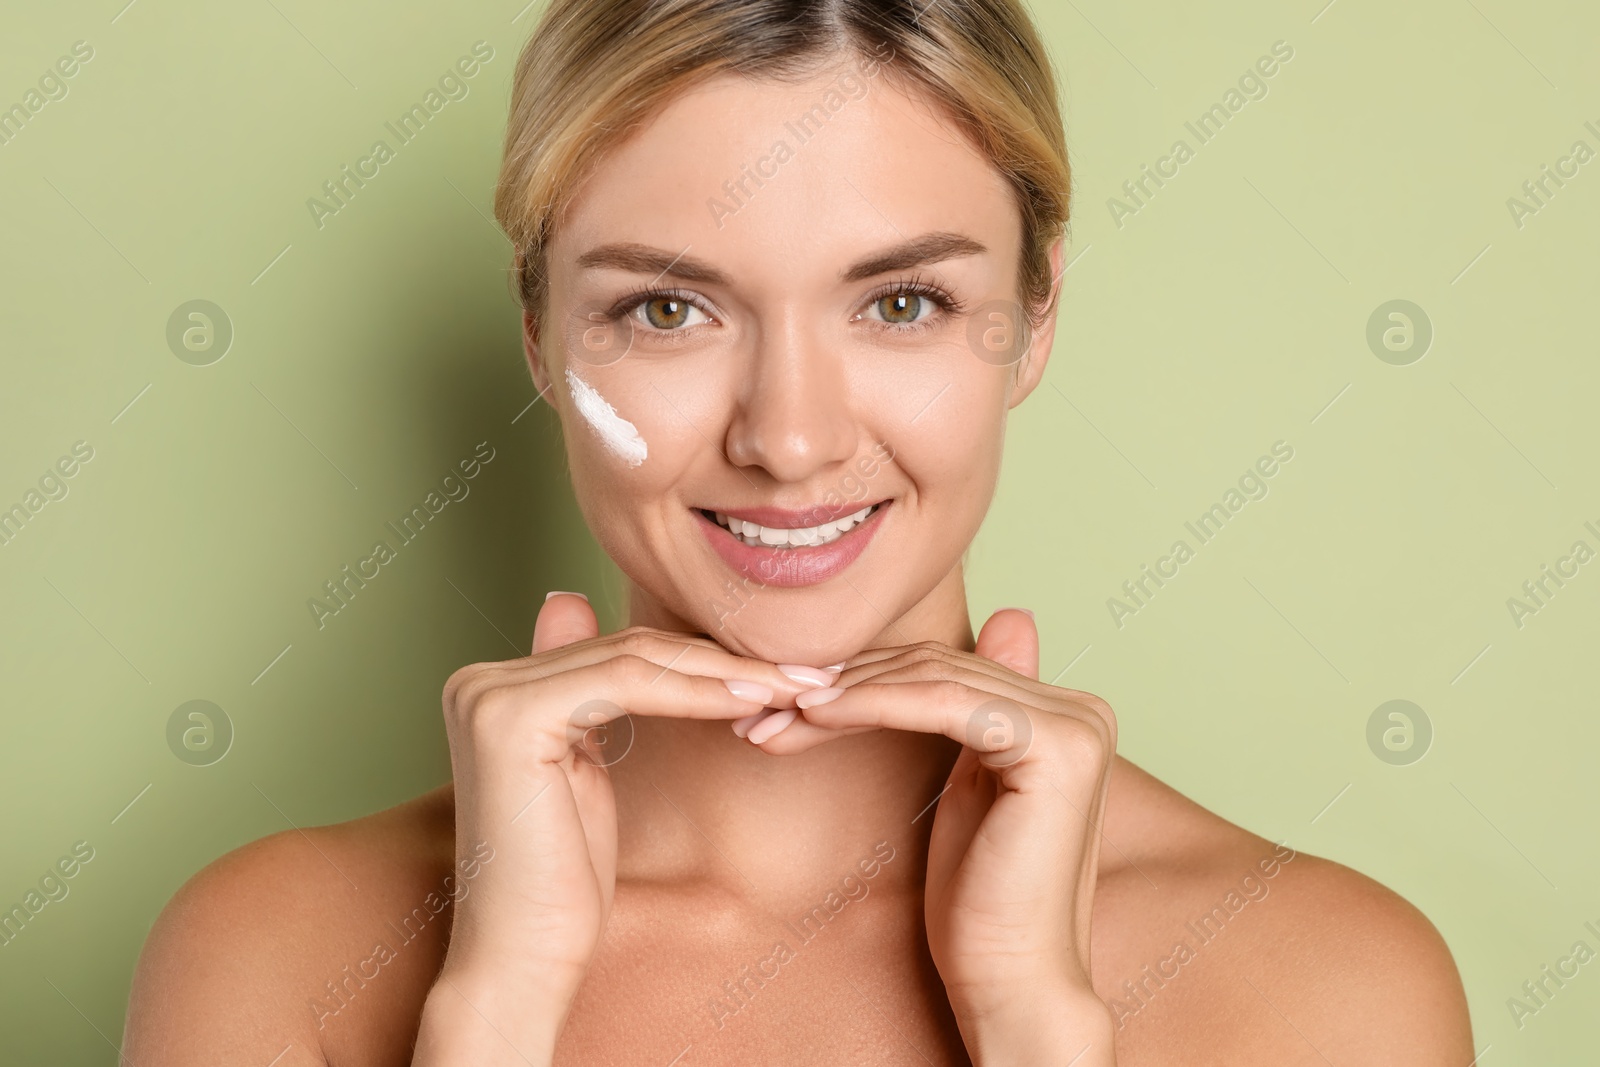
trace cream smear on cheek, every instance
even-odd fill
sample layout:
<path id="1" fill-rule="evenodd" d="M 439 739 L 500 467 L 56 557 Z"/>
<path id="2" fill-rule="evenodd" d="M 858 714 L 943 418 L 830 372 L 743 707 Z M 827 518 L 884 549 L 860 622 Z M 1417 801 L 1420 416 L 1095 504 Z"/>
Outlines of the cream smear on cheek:
<path id="1" fill-rule="evenodd" d="M 576 375 L 569 366 L 565 374 L 568 386 L 578 411 L 608 450 L 631 467 L 642 465 L 648 454 L 647 444 L 632 423 L 620 417 L 612 406 L 591 386 Z"/>

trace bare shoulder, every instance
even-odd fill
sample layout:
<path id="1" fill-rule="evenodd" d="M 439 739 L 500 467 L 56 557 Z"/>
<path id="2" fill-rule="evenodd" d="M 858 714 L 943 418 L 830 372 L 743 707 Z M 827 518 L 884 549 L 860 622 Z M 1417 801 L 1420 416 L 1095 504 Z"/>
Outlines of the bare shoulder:
<path id="1" fill-rule="evenodd" d="M 1404 898 L 1356 870 L 1261 838 L 1211 813 L 1120 758 L 1115 768 L 1102 851 L 1103 875 L 1095 906 L 1094 984 L 1117 1018 L 1119 1060 L 1126 1064 L 1324 1064 L 1330 1062 L 1465 1067 L 1474 1057 L 1465 993 L 1449 949 L 1431 922 Z"/>
<path id="2" fill-rule="evenodd" d="M 277 833 L 237 849 L 200 870 L 170 900 L 151 929 L 135 972 L 123 1050 L 131 1061 L 178 1065 L 247 1062 L 293 1067 L 351 1062 L 408 1062 L 418 1017 L 448 940 L 454 851 L 453 792 L 448 786 L 396 807 L 346 823 Z"/>

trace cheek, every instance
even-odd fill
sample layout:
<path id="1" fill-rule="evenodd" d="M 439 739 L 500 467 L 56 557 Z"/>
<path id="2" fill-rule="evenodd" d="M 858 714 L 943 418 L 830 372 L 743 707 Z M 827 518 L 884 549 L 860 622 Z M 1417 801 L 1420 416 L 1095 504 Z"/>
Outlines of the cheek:
<path id="1" fill-rule="evenodd" d="M 619 412 L 598 388 L 569 367 L 564 373 L 573 410 L 586 429 L 585 439 L 592 441 L 614 460 L 632 468 L 640 467 L 649 457 L 648 442 L 634 422 Z"/>
<path id="2" fill-rule="evenodd" d="M 924 527 L 943 533 L 934 535 L 963 551 L 982 523 L 998 484 L 1003 440 L 1003 415 L 993 409 L 953 404 L 944 418 L 934 421 L 932 412 L 916 423 L 917 436 L 908 442 L 906 451 L 896 456 L 916 490 L 916 501 Z"/>
<path id="3" fill-rule="evenodd" d="M 625 359 L 605 368 L 580 367 L 566 372 L 569 399 L 562 413 L 563 428 L 575 492 L 597 535 L 603 527 L 618 529 L 636 526 L 653 512 L 652 504 L 661 499 L 690 472 L 722 461 L 713 443 L 720 435 L 714 388 L 705 380 L 691 388 L 657 366 Z"/>
<path id="4" fill-rule="evenodd" d="M 1004 431 L 1009 371 L 982 362 L 957 345 L 931 358 L 894 361 L 872 375 L 874 380 L 861 386 L 878 399 L 862 410 L 876 412 L 872 422 L 874 436 L 896 450 L 893 462 L 901 468 L 923 499 L 936 499 L 955 491 L 972 498 L 974 509 L 980 514 L 997 476 Z"/>

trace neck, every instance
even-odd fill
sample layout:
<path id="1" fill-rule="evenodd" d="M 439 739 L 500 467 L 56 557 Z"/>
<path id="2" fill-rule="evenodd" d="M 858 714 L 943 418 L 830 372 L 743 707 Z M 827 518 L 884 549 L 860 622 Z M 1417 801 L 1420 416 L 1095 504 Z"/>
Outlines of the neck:
<path id="1" fill-rule="evenodd" d="M 711 884 L 777 904 L 834 886 L 883 841 L 895 850 L 896 861 L 885 864 L 876 885 L 920 886 L 932 816 L 927 806 L 940 794 L 960 746 L 943 736 L 887 730 L 845 736 L 795 756 L 771 756 L 733 734 L 727 723 L 634 716 L 633 746 L 610 770 L 618 802 L 618 882 Z M 937 641 L 970 651 L 974 645 L 959 566 L 915 606 L 886 624 L 862 650 Z M 669 629 L 692 629 L 636 586 L 630 598 L 630 623 Z"/>

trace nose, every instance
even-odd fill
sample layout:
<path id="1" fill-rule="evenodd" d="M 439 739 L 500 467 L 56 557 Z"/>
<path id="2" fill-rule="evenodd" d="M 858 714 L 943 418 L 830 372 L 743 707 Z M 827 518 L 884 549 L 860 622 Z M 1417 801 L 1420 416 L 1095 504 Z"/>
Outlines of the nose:
<path id="1" fill-rule="evenodd" d="M 791 315 L 758 332 L 749 370 L 725 438 L 725 454 L 739 468 L 761 468 L 778 483 L 800 483 L 833 465 L 847 461 L 857 452 L 858 430 L 846 390 L 846 377 L 841 357 L 815 336 L 797 316 Z"/>

